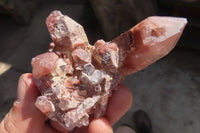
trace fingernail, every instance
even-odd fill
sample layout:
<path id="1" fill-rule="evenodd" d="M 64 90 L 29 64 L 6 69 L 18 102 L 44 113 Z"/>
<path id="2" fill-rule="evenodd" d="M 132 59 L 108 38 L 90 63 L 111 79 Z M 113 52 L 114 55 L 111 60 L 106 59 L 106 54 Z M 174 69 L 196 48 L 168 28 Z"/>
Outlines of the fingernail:
<path id="1" fill-rule="evenodd" d="M 26 83 L 24 81 L 24 77 L 26 77 L 22 75 L 19 80 L 17 94 L 17 102 L 22 102 L 25 96 L 26 88 Z"/>

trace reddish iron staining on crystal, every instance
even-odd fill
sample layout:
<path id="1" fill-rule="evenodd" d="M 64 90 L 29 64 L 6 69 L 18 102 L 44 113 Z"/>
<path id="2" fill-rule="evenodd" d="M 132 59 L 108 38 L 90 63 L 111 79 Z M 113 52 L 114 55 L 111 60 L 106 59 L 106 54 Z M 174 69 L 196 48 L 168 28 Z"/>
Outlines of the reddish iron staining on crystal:
<path id="1" fill-rule="evenodd" d="M 32 64 L 31 62 L 33 69 L 33 77 L 37 79 L 42 77 L 43 76 L 44 76 L 51 73 L 52 72 L 53 72 L 55 66 L 57 61 L 59 58 L 56 54 L 52 52 L 47 52 L 49 53 L 46 53 L 39 55 L 32 59 Z"/>
<path id="2" fill-rule="evenodd" d="M 46 98 L 48 97 L 44 96 L 39 96 L 37 99 L 36 104 L 37 102 L 36 107 L 38 108 L 45 114 L 47 114 L 54 111 L 55 109 L 55 108 L 51 101 Z"/>
<path id="3" fill-rule="evenodd" d="M 95 50 L 98 54 L 102 55 L 106 53 L 111 50 L 115 51 L 116 53 L 118 49 L 118 48 L 116 43 L 106 43 L 102 40 L 98 40 L 95 44 Z"/>
<path id="4" fill-rule="evenodd" d="M 71 56 L 72 54 L 73 60 L 77 63 L 82 63 L 82 64 L 91 62 L 91 55 L 89 53 L 82 49 L 77 49 L 73 51 L 72 50 Z"/>
<path id="5" fill-rule="evenodd" d="M 90 46 L 85 33 L 83 27 L 67 16 L 62 15 L 60 11 L 54 11 L 49 16 L 46 21 L 47 26 L 53 41 L 50 45 L 49 52 L 39 55 L 32 59 L 33 75 L 35 84 L 43 95 L 38 97 L 35 104 L 38 109 L 39 109 L 52 120 L 56 121 L 61 125 L 68 130 L 72 130 L 76 127 L 88 126 L 90 117 L 98 118 L 104 115 L 107 107 L 109 97 L 111 96 L 113 90 L 116 90 L 119 83 L 123 80 L 124 76 L 142 69 L 154 62 L 168 53 L 176 44 L 187 22 L 185 18 L 161 17 L 150 17 L 146 19 L 126 32 L 122 34 L 110 42 L 106 42 L 102 40 L 97 41 L 94 46 Z"/>
<path id="6" fill-rule="evenodd" d="M 77 78 L 69 77 L 71 78 L 67 78 L 66 81 L 65 85 L 67 88 L 74 89 L 79 89 L 76 87 L 80 84 L 80 80 L 76 79 Z"/>
<path id="7" fill-rule="evenodd" d="M 56 11 L 52 12 L 46 20 L 46 24 L 51 35 L 52 34 L 56 31 L 53 31 L 56 29 L 54 27 L 56 26 L 56 22 L 58 17 L 62 16 L 61 12 L 59 11 Z"/>
<path id="8" fill-rule="evenodd" d="M 81 39 L 77 39 L 74 43 L 72 50 L 73 48 L 73 50 L 79 48 L 84 48 L 85 44 L 83 40 Z"/>
<path id="9" fill-rule="evenodd" d="M 45 91 L 45 89 L 50 87 L 51 85 L 52 84 L 50 79 L 49 76 L 44 76 L 38 79 L 34 78 L 34 82 L 41 92 L 43 92 L 44 89 Z"/>
<path id="10" fill-rule="evenodd" d="M 72 62 L 67 58 L 64 60 L 66 61 L 66 65 L 65 68 L 66 74 L 73 74 L 73 69 Z"/>

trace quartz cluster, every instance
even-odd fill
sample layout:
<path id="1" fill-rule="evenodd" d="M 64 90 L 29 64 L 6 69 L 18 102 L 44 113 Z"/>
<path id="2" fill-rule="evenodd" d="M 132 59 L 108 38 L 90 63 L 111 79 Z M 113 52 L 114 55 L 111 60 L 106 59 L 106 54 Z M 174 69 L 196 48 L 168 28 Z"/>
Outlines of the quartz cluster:
<path id="1" fill-rule="evenodd" d="M 116 90 L 119 83 L 123 80 L 124 76 L 130 74 L 143 68 L 157 60 L 165 55 L 174 47 L 180 36 L 186 23 L 186 19 L 182 18 L 162 17 L 150 17 L 140 23 L 128 31 L 122 34 L 110 42 L 106 42 L 102 40 L 98 40 L 93 46 L 89 44 L 87 37 L 82 26 L 77 23 L 66 15 L 62 15 L 60 11 L 53 11 L 48 17 L 46 21 L 47 26 L 53 41 L 50 45 L 49 51 L 43 54 L 37 56 L 32 59 L 33 74 L 33 78 L 36 85 L 41 92 L 41 96 L 38 97 L 35 104 L 37 108 L 41 110 L 41 112 L 48 116 L 49 119 L 56 121 L 61 125 L 68 130 L 71 130 L 77 127 L 87 126 L 92 118 L 97 118 L 105 114 L 109 98 L 111 95 L 113 90 Z"/>

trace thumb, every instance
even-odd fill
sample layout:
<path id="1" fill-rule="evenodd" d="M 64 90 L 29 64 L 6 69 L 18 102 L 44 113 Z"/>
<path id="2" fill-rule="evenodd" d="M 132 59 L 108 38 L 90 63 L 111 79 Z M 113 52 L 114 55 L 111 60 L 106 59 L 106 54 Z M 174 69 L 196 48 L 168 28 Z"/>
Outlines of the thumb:
<path id="1" fill-rule="evenodd" d="M 11 109 L 2 121 L 0 127 L 0 129 L 1 133 L 40 133 L 44 125 L 45 120 L 45 116 L 36 108 L 34 104 L 36 99 L 39 94 L 38 90 L 34 84 L 32 78 L 32 74 L 23 74 L 20 78 L 19 80 L 18 87 L 17 101 L 15 101 L 12 108 Z"/>

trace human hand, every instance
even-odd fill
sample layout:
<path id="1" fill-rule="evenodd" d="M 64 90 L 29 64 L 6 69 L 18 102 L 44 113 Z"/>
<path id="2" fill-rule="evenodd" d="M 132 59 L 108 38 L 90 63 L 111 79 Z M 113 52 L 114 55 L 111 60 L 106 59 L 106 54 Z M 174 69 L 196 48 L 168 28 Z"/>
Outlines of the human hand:
<path id="1" fill-rule="evenodd" d="M 0 133 L 68 133 L 68 131 L 67 131 L 61 127 L 56 123 L 52 121 L 48 121 L 47 117 L 40 112 L 35 106 L 35 101 L 36 99 L 40 94 L 32 79 L 32 74 L 24 74 L 20 77 L 18 85 L 17 99 L 14 103 L 13 106 L 2 121 L 0 125 Z M 77 133 L 87 132 L 90 133 L 111 133 L 113 132 L 112 127 L 111 125 L 118 121 L 128 110 L 130 107 L 132 103 L 132 95 L 129 89 L 122 85 L 119 85 L 119 87 L 117 91 L 113 92 L 113 94 L 110 99 L 106 114 L 105 116 L 97 119 L 92 120 L 89 126 L 81 128 L 77 128 L 72 132 Z"/>

